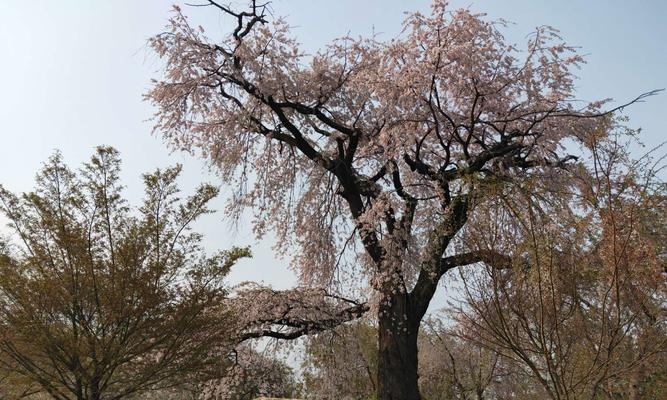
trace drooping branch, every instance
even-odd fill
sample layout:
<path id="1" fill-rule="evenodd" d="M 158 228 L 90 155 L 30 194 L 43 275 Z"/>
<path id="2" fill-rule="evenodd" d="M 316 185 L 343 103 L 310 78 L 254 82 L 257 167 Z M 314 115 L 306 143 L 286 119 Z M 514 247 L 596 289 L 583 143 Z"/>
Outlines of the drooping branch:
<path id="1" fill-rule="evenodd" d="M 238 292 L 237 296 L 229 300 L 229 305 L 238 312 L 237 342 L 264 337 L 279 339 L 294 339 L 307 335 L 325 331 L 361 317 L 369 310 L 369 306 L 365 303 L 332 294 L 323 289 L 301 288 L 281 291 L 253 284 L 249 284 Z"/>
<path id="2" fill-rule="evenodd" d="M 541 176 L 549 169 L 564 168 L 573 158 L 563 152 L 564 140 L 581 140 L 581 134 L 598 128 L 602 101 L 579 108 L 575 105 L 572 69 L 582 61 L 574 49 L 556 39 L 531 38 L 526 57 L 507 45 L 493 23 L 467 12 L 408 17 L 406 37 L 389 43 L 362 40 L 338 41 L 312 57 L 306 57 L 282 21 L 263 27 L 264 9 L 252 2 L 252 9 L 243 13 L 209 2 L 239 22 L 219 46 L 195 32 L 183 18 L 173 20 L 173 34 L 159 36 L 151 44 L 168 62 L 166 77 L 147 95 L 158 108 L 156 130 L 163 132 L 175 148 L 227 151 L 229 156 L 212 157 L 227 183 L 235 184 L 235 173 L 244 174 L 249 166 L 263 179 L 246 197 L 232 200 L 234 208 L 256 207 L 260 230 L 272 228 L 284 233 L 278 247 L 299 253 L 299 270 L 309 278 L 330 266 L 310 261 L 320 253 L 335 254 L 328 260 L 335 264 L 339 251 L 348 249 L 349 234 L 337 231 L 341 220 L 353 227 L 365 251 L 364 266 L 371 278 L 384 279 L 389 271 L 404 282 L 417 280 L 411 295 L 420 313 L 426 309 L 442 275 L 456 266 L 479 262 L 495 266 L 509 265 L 507 259 L 482 253 L 468 253 L 446 258 L 451 242 L 468 221 L 469 198 L 481 196 L 487 182 L 495 183 Z M 259 310 L 245 330 L 248 337 L 270 336 L 287 338 L 322 329 L 363 312 L 364 304 L 325 300 L 297 300 L 269 291 L 268 308 Z M 333 192 L 345 201 L 312 219 L 302 212 L 330 202 Z M 322 310 L 316 318 L 298 316 L 301 310 Z M 414 263 L 406 262 L 407 253 L 424 255 Z M 276 155 L 266 141 L 279 142 L 280 152 Z M 290 163 L 282 155 L 283 146 L 290 148 Z M 385 294 L 393 297 L 391 284 Z M 298 241 L 286 240 L 293 233 Z"/>
<path id="3" fill-rule="evenodd" d="M 261 134 L 267 137 L 270 133 L 272 137 L 292 146 L 305 156 L 333 174 L 339 180 L 342 190 L 338 193 L 346 200 L 354 219 L 359 218 L 365 209 L 362 198 L 363 194 L 374 196 L 373 189 L 375 185 L 367 179 L 360 179 L 352 163 L 358 142 L 359 132 L 333 120 L 325 115 L 318 107 L 314 108 L 301 103 L 291 102 L 278 102 L 270 95 L 265 95 L 254 85 L 244 79 L 217 71 L 219 81 L 217 86 L 223 87 L 226 83 L 245 93 L 250 97 L 255 99 L 270 109 L 281 124 L 291 135 L 286 138 L 278 138 L 259 124 Z M 302 116 L 314 115 L 329 127 L 349 136 L 349 144 L 343 152 L 346 157 L 333 160 L 307 139 L 303 129 L 291 116 L 292 111 Z M 375 262 L 379 264 L 382 256 L 382 252 L 377 235 L 370 231 L 365 231 L 361 236 L 362 243 Z"/>

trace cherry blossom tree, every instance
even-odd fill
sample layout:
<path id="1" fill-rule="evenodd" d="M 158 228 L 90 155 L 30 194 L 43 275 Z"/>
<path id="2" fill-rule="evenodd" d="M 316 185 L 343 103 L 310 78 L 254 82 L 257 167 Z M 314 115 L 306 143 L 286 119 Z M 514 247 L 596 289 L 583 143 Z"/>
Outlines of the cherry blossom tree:
<path id="1" fill-rule="evenodd" d="M 265 353 L 246 345 L 239 345 L 231 355 L 232 362 L 221 379 L 210 381 L 203 385 L 199 399 L 222 400 L 254 400 L 260 398 L 295 398 L 300 397 L 299 388 L 295 375 L 290 367 L 275 355 L 271 349 Z"/>
<path id="2" fill-rule="evenodd" d="M 307 338 L 305 355 L 303 364 L 305 393 L 307 398 L 318 399 L 369 399 L 375 397 L 377 359 L 378 353 L 377 330 L 374 324 L 364 319 L 356 321 Z M 456 338 L 441 320 L 429 320 L 423 326 L 418 340 L 419 356 L 419 378 L 420 390 L 423 398 L 430 400 L 461 400 L 506 398 L 493 395 L 496 380 L 515 382 L 507 376 L 500 373 L 502 362 L 495 351 L 477 346 L 470 342 Z"/>
<path id="3" fill-rule="evenodd" d="M 575 101 L 573 70 L 580 66 L 583 59 L 549 27 L 536 28 L 523 49 L 507 42 L 500 32 L 505 24 L 465 10 L 449 10 L 445 0 L 434 0 L 430 14 L 412 13 L 405 20 L 402 35 L 390 40 L 341 37 L 314 54 L 304 54 L 283 18 L 269 18 L 268 5 L 254 1 L 242 12 L 212 0 L 200 4 L 224 15 L 231 32 L 220 41 L 212 41 L 177 8 L 166 32 L 154 36 L 149 43 L 164 62 L 165 70 L 145 97 L 156 107 L 155 130 L 175 149 L 198 153 L 209 161 L 224 182 L 235 189 L 226 211 L 231 217 L 252 209 L 254 230 L 258 237 L 274 231 L 279 254 L 289 255 L 311 305 L 315 303 L 314 293 L 321 293 L 318 301 L 336 309 L 320 324 L 312 306 L 304 318 L 285 305 L 286 318 L 276 312 L 269 322 L 262 310 L 273 309 L 270 295 L 262 305 L 252 296 L 242 306 L 251 320 L 254 309 L 265 327 L 248 336 L 298 337 L 357 317 L 361 311 L 373 313 L 378 322 L 378 351 L 377 391 L 379 399 L 419 399 L 417 340 L 420 324 L 443 275 L 457 267 L 481 263 L 496 268 L 507 268 L 512 258 L 488 243 L 465 241 L 470 219 L 487 200 L 529 181 L 535 197 L 544 192 L 568 192 L 567 170 L 577 159 L 566 152 L 567 143 L 583 143 L 590 134 L 605 135 L 601 120 L 603 102 L 582 104 Z M 357 287 L 365 288 L 363 298 L 353 303 L 324 297 L 346 293 Z"/>

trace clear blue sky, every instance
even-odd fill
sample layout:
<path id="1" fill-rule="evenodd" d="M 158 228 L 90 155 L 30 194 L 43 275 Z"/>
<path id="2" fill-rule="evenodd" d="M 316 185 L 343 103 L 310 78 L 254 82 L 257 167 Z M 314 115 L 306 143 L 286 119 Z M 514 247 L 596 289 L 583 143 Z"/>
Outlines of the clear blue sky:
<path id="1" fill-rule="evenodd" d="M 77 166 L 89 157 L 96 144 L 113 145 L 121 151 L 124 162 L 124 180 L 129 198 L 140 199 L 140 173 L 177 162 L 184 163 L 183 187 L 189 190 L 202 180 L 215 180 L 200 161 L 182 154 L 171 154 L 159 138 L 150 134 L 151 107 L 142 101 L 142 95 L 150 85 L 150 78 L 158 76 L 159 64 L 145 46 L 146 38 L 162 30 L 173 2 L 160 0 L 31 0 L 3 0 L 0 9 L 0 183 L 17 192 L 32 189 L 34 175 L 41 163 L 56 149 L 60 149 L 71 166 Z M 626 101 L 647 90 L 667 87 L 667 1 L 575 0 L 492 0 L 464 1 L 452 0 L 451 8 L 466 7 L 515 23 L 507 31 L 507 38 L 520 44 L 536 25 L 550 25 L 558 28 L 570 44 L 580 46 L 588 61 L 579 74 L 579 98 L 585 100 L 611 97 L 619 101 Z M 367 0 L 274 0 L 273 13 L 286 16 L 306 50 L 313 51 L 334 37 L 379 32 L 389 39 L 399 32 L 404 10 L 428 11 L 429 1 Z M 294 283 L 293 275 L 270 252 L 270 240 L 256 243 L 245 227 L 234 233 L 218 214 L 206 218 L 197 227 L 206 234 L 206 246 L 211 249 L 224 248 L 234 244 L 253 246 L 256 257 L 238 267 L 233 273 L 233 280 L 261 280 L 284 288 Z M 632 125 L 643 127 L 645 143 L 655 145 L 666 138 L 667 92 L 627 109 Z M 222 21 L 211 9 L 183 7 L 214 36 Z M 216 208 L 222 208 L 223 201 L 216 201 Z"/>

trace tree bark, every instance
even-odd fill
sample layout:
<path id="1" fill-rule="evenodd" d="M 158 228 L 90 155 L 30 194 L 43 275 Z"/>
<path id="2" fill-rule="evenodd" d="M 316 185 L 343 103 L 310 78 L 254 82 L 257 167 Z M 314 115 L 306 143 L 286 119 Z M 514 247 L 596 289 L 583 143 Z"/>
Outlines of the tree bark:
<path id="1" fill-rule="evenodd" d="M 410 305 L 410 299 L 408 294 L 394 294 L 389 296 L 388 303 L 380 306 L 379 325 L 378 393 L 378 400 L 421 400 L 418 384 L 418 355 L 417 340 L 419 328 L 419 318 L 415 318 Z"/>

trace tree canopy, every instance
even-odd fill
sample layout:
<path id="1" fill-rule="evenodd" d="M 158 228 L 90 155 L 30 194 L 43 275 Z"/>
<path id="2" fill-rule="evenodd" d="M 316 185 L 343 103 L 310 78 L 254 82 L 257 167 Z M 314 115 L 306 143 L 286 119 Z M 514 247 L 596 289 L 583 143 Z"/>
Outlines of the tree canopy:
<path id="1" fill-rule="evenodd" d="M 43 392 L 55 399 L 119 399 L 156 389 L 218 378 L 224 370 L 231 340 L 230 311 L 223 306 L 227 292 L 223 279 L 237 259 L 249 256 L 248 249 L 234 249 L 207 256 L 200 245 L 201 235 L 190 230 L 192 222 L 210 211 L 206 204 L 219 193 L 215 186 L 202 185 L 189 197 L 181 199 L 176 181 L 182 168 L 178 166 L 143 175 L 146 196 L 138 209 L 131 208 L 123 196 L 119 179 L 120 159 L 117 150 L 100 146 L 90 160 L 78 171 L 69 170 L 58 153 L 46 161 L 38 176 L 34 192 L 17 195 L 0 186 L 0 210 L 9 219 L 13 237 L 2 241 L 0 248 L 0 368 L 23 380 L 31 392 Z"/>
<path id="2" fill-rule="evenodd" d="M 260 237 L 270 230 L 278 234 L 277 251 L 290 255 L 309 299 L 313 293 L 361 294 L 378 323 L 378 397 L 382 399 L 420 399 L 417 370 L 419 326 L 444 273 L 472 263 L 504 271 L 525 257 L 515 245 L 531 234 L 521 226 L 535 208 L 564 223 L 589 210 L 579 199 L 584 189 L 575 177 L 588 167 L 580 158 L 592 155 L 626 128 L 613 113 L 626 105 L 605 111 L 605 101 L 577 102 L 573 71 L 582 64 L 583 58 L 551 28 L 539 26 L 522 47 L 508 42 L 501 33 L 504 23 L 467 10 L 449 10 L 446 1 L 434 0 L 429 16 L 418 12 L 407 15 L 401 36 L 390 39 L 340 37 L 314 54 L 304 54 L 285 20 L 268 16 L 267 7 L 253 0 L 244 12 L 211 0 L 205 3 L 231 23 L 227 36 L 214 42 L 177 8 L 167 30 L 149 41 L 166 66 L 146 97 L 156 106 L 155 129 L 175 149 L 199 152 L 235 191 L 228 204 L 227 214 L 234 216 L 249 208 L 254 212 L 253 228 Z M 271 327 L 259 335 L 294 338 L 355 318 L 361 313 L 341 311 L 321 325 L 313 308 L 288 308 L 285 315 L 259 319 Z M 502 229 L 489 231 L 488 220 L 503 219 Z"/>

